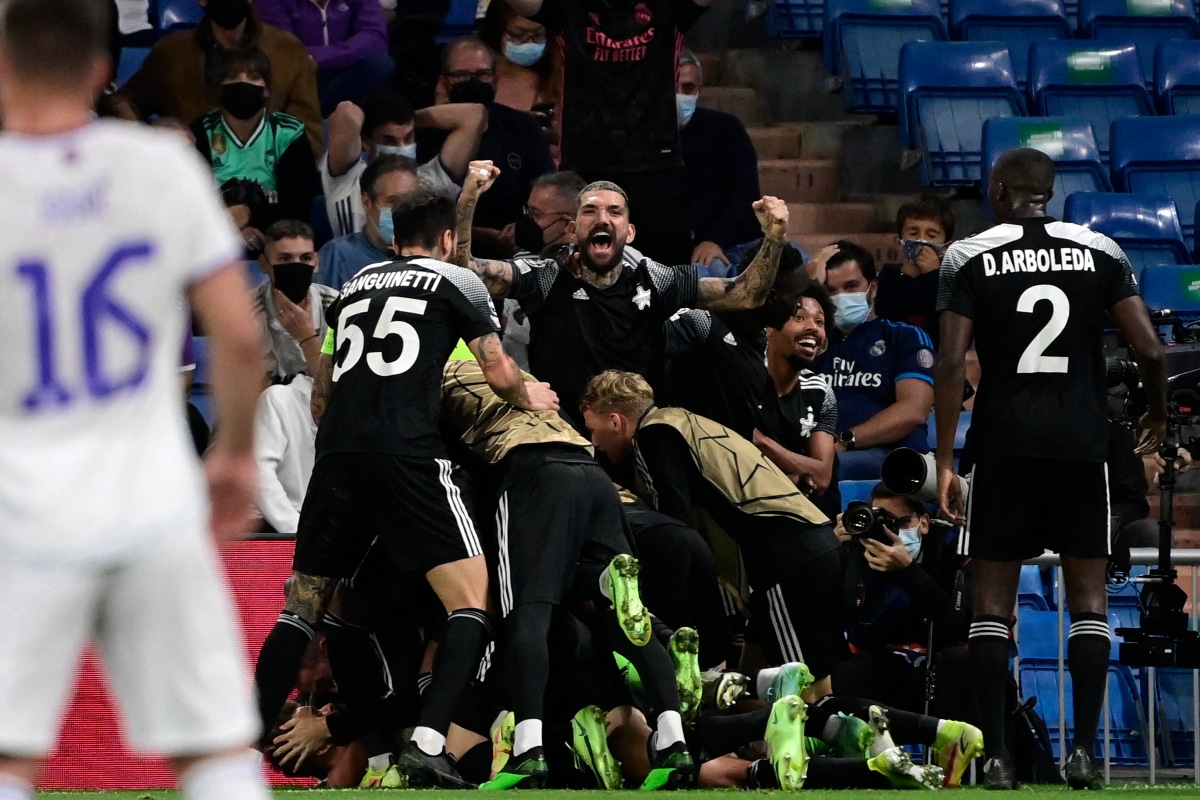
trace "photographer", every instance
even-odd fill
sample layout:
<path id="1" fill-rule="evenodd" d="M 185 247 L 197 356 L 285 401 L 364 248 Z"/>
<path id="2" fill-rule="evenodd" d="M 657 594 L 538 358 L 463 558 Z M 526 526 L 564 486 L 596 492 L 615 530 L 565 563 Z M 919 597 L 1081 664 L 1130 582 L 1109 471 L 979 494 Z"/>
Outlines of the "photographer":
<path id="1" fill-rule="evenodd" d="M 847 551 L 847 595 L 852 607 L 848 636 L 854 654 L 833 670 L 833 690 L 840 695 L 870 697 L 914 713 L 924 711 L 931 624 L 933 651 L 938 654 L 939 690 L 938 704 L 944 711 L 956 704 L 953 715 L 969 721 L 970 696 L 956 697 L 953 688 L 960 683 L 947 676 L 957 674 L 961 666 L 951 663 L 960 653 L 967 634 L 966 599 L 967 588 L 963 561 L 946 544 L 944 535 L 931 528 L 929 512 L 921 501 L 896 495 L 878 483 L 870 494 L 869 508 L 877 512 L 875 524 L 864 533 L 855 523 L 861 522 L 867 507 L 853 505 L 840 517 L 835 531 Z"/>

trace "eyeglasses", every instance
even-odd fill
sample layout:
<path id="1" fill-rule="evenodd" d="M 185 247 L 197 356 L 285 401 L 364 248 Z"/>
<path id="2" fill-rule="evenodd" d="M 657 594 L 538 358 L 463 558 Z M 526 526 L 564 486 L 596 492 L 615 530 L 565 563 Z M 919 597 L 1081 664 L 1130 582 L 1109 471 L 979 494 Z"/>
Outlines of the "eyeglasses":
<path id="1" fill-rule="evenodd" d="M 524 211 L 525 215 L 536 222 L 547 217 L 565 217 L 569 218 L 573 217 L 574 211 L 543 211 L 525 206 Z"/>
<path id="2" fill-rule="evenodd" d="M 519 31 L 505 30 L 505 35 L 515 44 L 521 44 L 534 43 L 543 44 L 548 40 L 545 31 Z"/>
<path id="3" fill-rule="evenodd" d="M 482 69 L 473 71 L 465 70 L 459 70 L 450 72 L 445 75 L 450 83 L 458 83 L 467 81 L 473 78 L 486 83 L 493 82 L 496 76 L 495 69 Z"/>

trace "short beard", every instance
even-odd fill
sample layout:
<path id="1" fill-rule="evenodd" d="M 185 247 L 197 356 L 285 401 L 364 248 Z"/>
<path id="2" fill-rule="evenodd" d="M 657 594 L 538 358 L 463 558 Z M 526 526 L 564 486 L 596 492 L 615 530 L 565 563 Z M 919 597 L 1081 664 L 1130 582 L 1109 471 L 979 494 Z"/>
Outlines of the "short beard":
<path id="1" fill-rule="evenodd" d="M 581 264 L 590 271 L 599 275 L 606 275 L 612 272 L 623 260 L 623 246 L 613 248 L 613 257 L 609 263 L 604 265 L 595 264 L 589 257 L 587 249 L 587 242 L 578 251 Z"/>

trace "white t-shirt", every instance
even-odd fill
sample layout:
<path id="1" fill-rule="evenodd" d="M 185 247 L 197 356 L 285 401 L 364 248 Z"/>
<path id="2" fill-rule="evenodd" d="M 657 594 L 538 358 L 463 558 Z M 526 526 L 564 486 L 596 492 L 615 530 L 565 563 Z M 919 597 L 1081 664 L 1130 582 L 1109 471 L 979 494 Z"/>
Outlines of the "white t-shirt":
<path id="1" fill-rule="evenodd" d="M 366 218 L 362 202 L 360 181 L 366 166 L 365 160 L 360 159 L 346 173 L 335 177 L 331 175 L 328 163 L 328 153 L 321 157 L 319 168 L 328 215 L 335 238 L 363 230 Z M 434 158 L 418 166 L 417 173 L 422 182 L 435 189 L 451 192 L 456 196 L 461 189 L 444 168 L 439 157 Z"/>
<path id="2" fill-rule="evenodd" d="M 315 439 L 317 427 L 310 410 L 312 379 L 305 375 L 297 375 L 291 383 L 270 386 L 260 395 L 255 418 L 255 451 L 259 477 L 259 511 L 278 533 L 293 534 L 297 532 L 300 512 L 315 461 Z"/>
<path id="3" fill-rule="evenodd" d="M 0 211 L 7 224 L 0 241 L 0 291 L 7 309 L 0 321 L 0 476 L 0 555 L 64 562 L 113 557 L 150 539 L 207 526 L 207 494 L 186 423 L 178 369 L 186 325 L 183 297 L 188 286 L 241 259 L 242 245 L 215 190 L 209 167 L 174 134 L 115 120 L 99 120 L 65 134 L 39 137 L 0 133 Z"/>

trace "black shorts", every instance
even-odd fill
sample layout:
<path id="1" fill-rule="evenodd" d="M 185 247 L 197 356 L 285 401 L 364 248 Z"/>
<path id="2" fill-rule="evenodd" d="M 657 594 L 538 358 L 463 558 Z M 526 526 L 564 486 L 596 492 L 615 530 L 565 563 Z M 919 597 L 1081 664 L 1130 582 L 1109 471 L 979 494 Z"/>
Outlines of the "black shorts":
<path id="1" fill-rule="evenodd" d="M 322 457 L 315 465 L 301 512 L 293 564 L 294 570 L 303 574 L 337 578 L 351 578 L 363 562 L 372 543 L 378 538 L 398 571 L 424 573 L 440 565 L 483 554 L 464 494 L 452 479 L 452 463 L 445 459 L 413 458 L 371 453 L 336 453 Z"/>
<path id="2" fill-rule="evenodd" d="M 516 449 L 504 460 L 496 514 L 496 535 L 499 545 L 497 581 L 502 616 L 506 616 L 518 605 L 540 602 L 560 604 L 569 593 L 582 557 L 608 562 L 617 553 L 633 553 L 630 534 L 616 489 L 606 473 L 580 448 L 567 446 L 531 445 Z"/>
<path id="3" fill-rule="evenodd" d="M 967 507 L 967 520 L 959 544 L 959 554 L 992 561 L 1020 561 L 1039 556 L 1047 549 L 1066 555 L 1083 558 L 1105 558 L 1110 553 L 1108 476 L 1106 463 L 1058 459 L 1016 459 L 977 463 L 972 471 Z"/>

